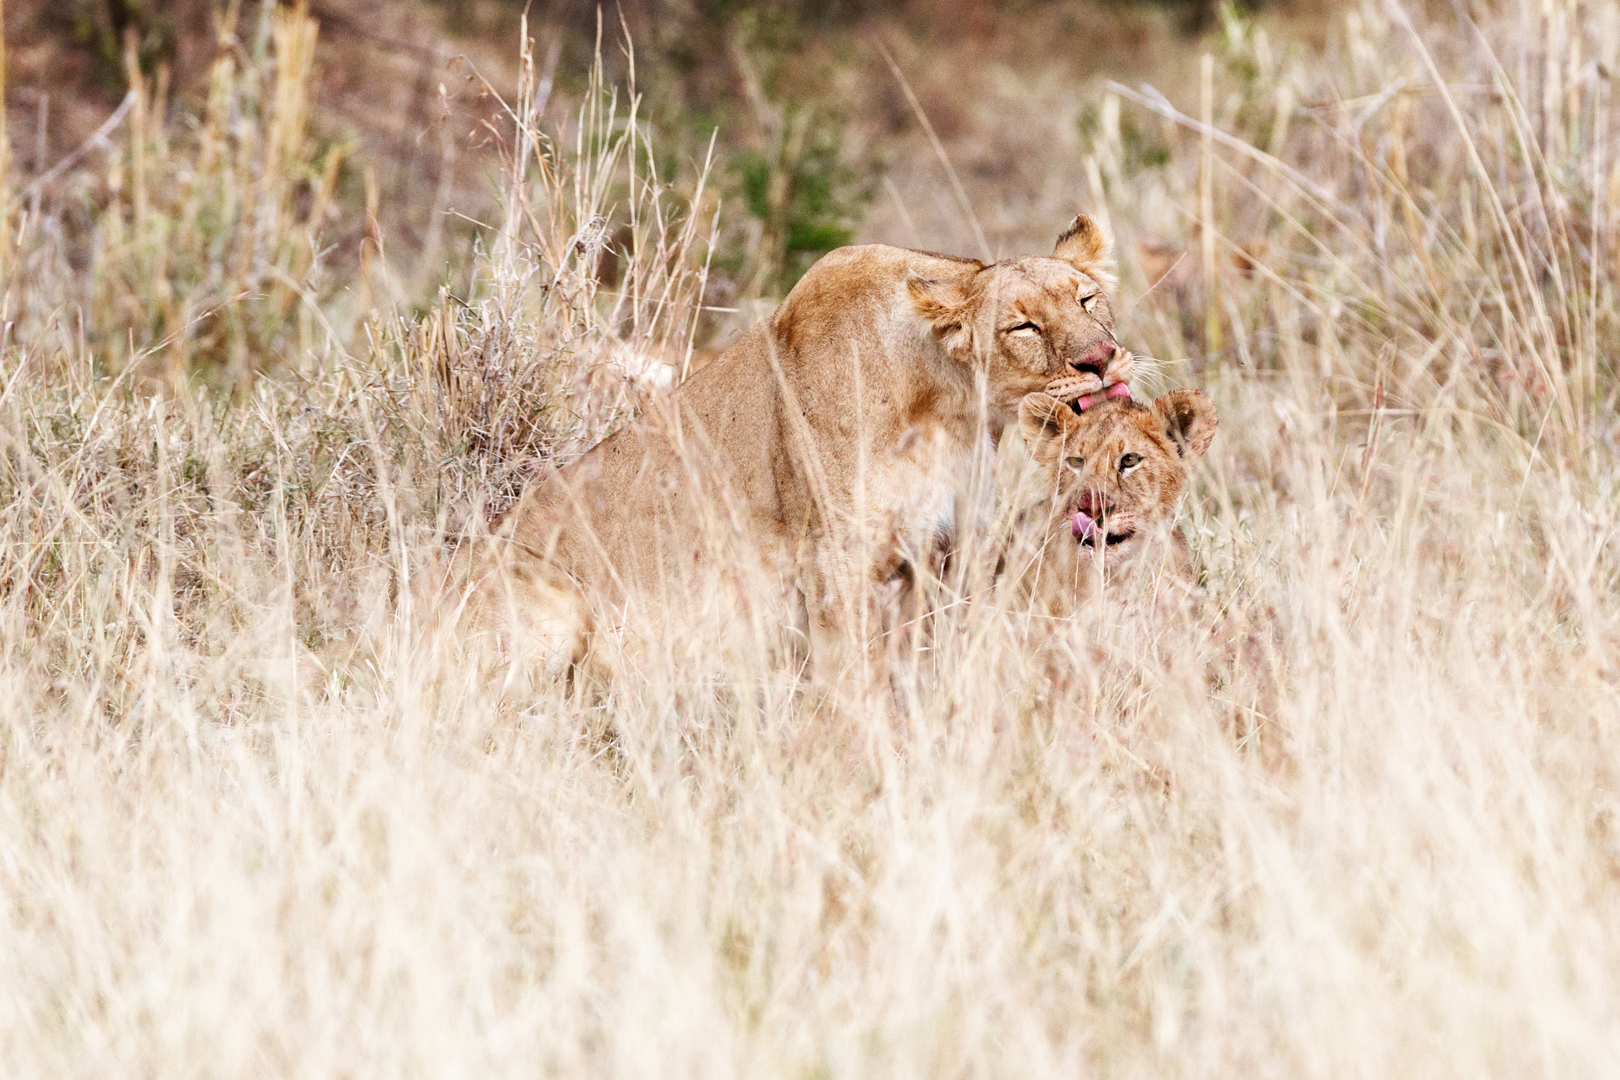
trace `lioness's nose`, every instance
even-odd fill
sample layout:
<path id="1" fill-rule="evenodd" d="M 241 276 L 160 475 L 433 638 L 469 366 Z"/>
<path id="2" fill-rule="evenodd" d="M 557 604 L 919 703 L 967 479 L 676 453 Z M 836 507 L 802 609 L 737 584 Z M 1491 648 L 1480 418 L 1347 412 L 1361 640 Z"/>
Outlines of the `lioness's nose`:
<path id="1" fill-rule="evenodd" d="M 1100 378 L 1104 375 L 1108 365 L 1119 352 L 1118 346 L 1110 341 L 1101 341 L 1090 346 L 1084 353 L 1070 360 L 1070 366 L 1079 372 L 1094 374 Z"/>

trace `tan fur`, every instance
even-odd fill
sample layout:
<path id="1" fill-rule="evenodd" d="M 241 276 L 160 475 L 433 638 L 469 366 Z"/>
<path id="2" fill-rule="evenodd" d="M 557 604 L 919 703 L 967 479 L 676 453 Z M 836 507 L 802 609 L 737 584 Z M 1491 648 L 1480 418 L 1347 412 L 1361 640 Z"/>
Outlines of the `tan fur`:
<path id="1" fill-rule="evenodd" d="M 1218 424 L 1214 407 L 1201 393 L 1176 390 L 1145 406 L 1128 399 L 1099 403 L 1080 413 L 1045 393 L 1029 394 L 1019 409 L 1021 430 L 1049 494 L 1045 502 L 1025 516 L 1033 529 L 1010 571 L 1019 585 L 1043 610 L 1055 614 L 1069 614 L 1106 583 L 1114 584 L 1146 567 L 1189 582 L 1191 563 L 1185 538 L 1176 525 L 1176 512 L 1185 489 L 1189 466 L 1205 454 Z M 1082 509 L 1090 511 L 1099 531 L 1088 543 L 1075 536 L 1074 515 Z"/>
<path id="2" fill-rule="evenodd" d="M 959 513 L 964 480 L 993 449 L 1026 394 L 1062 379 L 1105 385 L 1130 377 L 1130 355 L 1116 346 L 1105 285 L 1113 280 L 1112 258 L 1097 226 L 1082 215 L 1060 238 L 1055 254 L 984 263 L 877 245 L 838 249 L 814 265 L 775 312 L 638 419 L 523 496 L 496 531 L 503 553 L 486 571 L 483 606 L 538 626 L 552 654 L 576 648 L 570 641 L 587 626 L 586 608 L 601 601 L 619 606 L 719 561 L 714 552 L 726 536 L 741 537 L 769 571 L 798 579 L 816 624 L 825 628 L 870 584 L 886 580 L 948 542 Z M 524 574 L 543 586 L 512 584 Z"/>

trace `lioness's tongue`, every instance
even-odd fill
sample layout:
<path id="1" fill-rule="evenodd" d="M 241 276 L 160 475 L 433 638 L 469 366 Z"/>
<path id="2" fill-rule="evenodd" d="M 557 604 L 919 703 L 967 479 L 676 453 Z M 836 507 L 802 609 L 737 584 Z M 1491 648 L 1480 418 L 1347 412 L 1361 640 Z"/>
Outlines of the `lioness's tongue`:
<path id="1" fill-rule="evenodd" d="M 1096 530 L 1096 525 L 1093 519 L 1083 511 L 1078 511 L 1071 517 L 1071 530 L 1076 540 L 1084 540 L 1090 538 Z"/>
<path id="2" fill-rule="evenodd" d="M 1083 395 L 1076 399 L 1075 406 L 1076 411 L 1083 411 L 1093 405 L 1108 399 L 1125 398 L 1130 398 L 1130 390 L 1128 384 L 1120 382 L 1111 385 L 1099 392 Z"/>

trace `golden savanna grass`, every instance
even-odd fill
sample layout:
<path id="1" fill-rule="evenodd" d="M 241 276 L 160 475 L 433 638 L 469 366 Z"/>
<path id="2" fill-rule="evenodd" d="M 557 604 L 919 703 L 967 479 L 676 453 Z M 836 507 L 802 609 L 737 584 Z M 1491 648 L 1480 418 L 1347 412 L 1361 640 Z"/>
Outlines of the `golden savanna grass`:
<path id="1" fill-rule="evenodd" d="M 1220 433 L 1193 483 L 1186 524 L 1205 569 L 1204 603 L 1167 620 L 1120 603 L 1051 627 L 992 595 L 958 603 L 940 585 L 928 631 L 865 665 L 801 670 L 744 578 L 711 592 L 656 642 L 605 642 L 575 686 L 476 663 L 424 612 L 418 580 L 537 469 L 587 446 L 690 355 L 716 206 L 701 184 L 662 178 L 632 89 L 593 82 L 573 113 L 535 124 L 533 63 L 506 116 L 503 219 L 487 223 L 472 279 L 409 315 L 374 244 L 355 282 L 325 280 L 319 231 L 337 167 L 305 126 L 310 26 L 296 11 L 245 10 L 194 126 L 143 93 L 67 195 L 7 179 L 0 466 L 0 1059 L 8 1076 L 1609 1076 L 1620 1061 L 1620 848 L 1615 370 L 1620 179 L 1611 99 L 1620 6 L 1599 0 L 1424 16 L 1366 6 L 1343 16 L 1326 55 L 1307 57 L 1231 18 L 1190 104 L 1099 85 L 1092 173 L 1124 255 L 1123 339 L 1162 360 L 1159 383 L 1201 386 L 1219 405 Z M 610 288 L 594 270 L 621 224 L 624 270 Z M 1137 168 L 1146 136 L 1169 150 L 1168 164 Z"/>

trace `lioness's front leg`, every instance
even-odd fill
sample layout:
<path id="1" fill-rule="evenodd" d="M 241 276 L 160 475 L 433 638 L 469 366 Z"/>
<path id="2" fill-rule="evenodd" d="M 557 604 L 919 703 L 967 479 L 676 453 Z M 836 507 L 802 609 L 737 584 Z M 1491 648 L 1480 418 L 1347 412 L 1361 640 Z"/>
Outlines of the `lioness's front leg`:
<path id="1" fill-rule="evenodd" d="M 872 661 L 916 620 L 919 611 L 917 579 L 921 571 L 892 534 L 885 542 L 859 541 L 832 542 L 824 539 L 812 546 L 799 584 L 808 621 L 809 643 L 816 667 L 825 672 L 838 671 L 863 652 Z"/>

